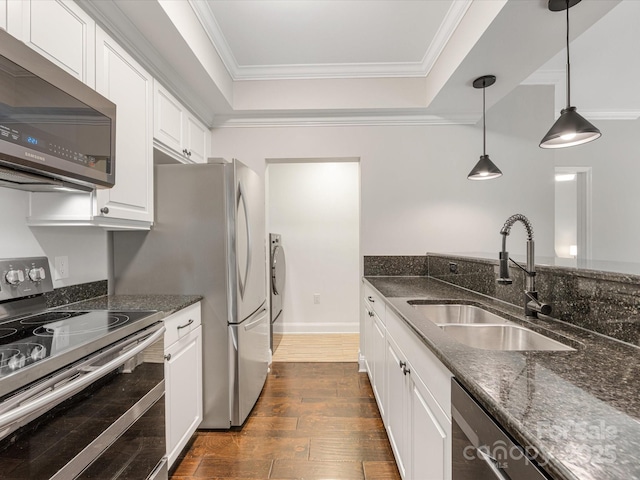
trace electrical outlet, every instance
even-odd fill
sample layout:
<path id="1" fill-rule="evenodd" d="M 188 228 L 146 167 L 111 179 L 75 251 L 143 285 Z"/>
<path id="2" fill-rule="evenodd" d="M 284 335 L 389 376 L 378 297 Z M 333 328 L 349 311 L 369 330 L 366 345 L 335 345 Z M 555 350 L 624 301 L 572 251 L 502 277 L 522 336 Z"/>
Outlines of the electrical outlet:
<path id="1" fill-rule="evenodd" d="M 321 294 L 317 293 L 313 295 L 314 304 L 320 304 L 320 295 Z"/>
<path id="2" fill-rule="evenodd" d="M 69 263 L 68 256 L 59 256 L 54 258 L 55 268 L 55 279 L 58 280 L 65 279 L 69 277 Z"/>

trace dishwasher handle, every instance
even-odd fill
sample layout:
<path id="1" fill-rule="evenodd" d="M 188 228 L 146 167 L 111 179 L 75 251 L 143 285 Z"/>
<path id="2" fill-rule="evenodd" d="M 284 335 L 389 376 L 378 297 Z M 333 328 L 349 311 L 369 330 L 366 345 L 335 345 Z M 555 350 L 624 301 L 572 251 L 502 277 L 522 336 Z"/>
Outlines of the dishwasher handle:
<path id="1" fill-rule="evenodd" d="M 58 388 L 56 388 L 49 393 L 38 397 L 0 415 L 0 430 L 25 417 L 47 406 L 47 404 L 54 403 L 61 399 L 68 397 L 80 391 L 111 371 L 123 365 L 129 360 L 163 337 L 166 328 L 163 326 L 143 341 L 136 346 L 89 373 L 82 375 Z"/>
<path id="2" fill-rule="evenodd" d="M 487 453 L 481 448 L 475 448 L 479 458 L 484 461 L 495 476 L 496 479 L 501 480 L 511 480 L 502 470 L 499 465 L 497 460 Z"/>

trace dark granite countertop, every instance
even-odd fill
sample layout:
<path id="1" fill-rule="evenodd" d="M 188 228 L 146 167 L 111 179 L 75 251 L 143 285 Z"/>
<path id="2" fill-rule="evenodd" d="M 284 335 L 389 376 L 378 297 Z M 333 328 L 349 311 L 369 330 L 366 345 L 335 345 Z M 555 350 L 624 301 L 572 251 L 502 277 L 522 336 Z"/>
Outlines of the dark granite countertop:
<path id="1" fill-rule="evenodd" d="M 401 317 L 425 344 L 455 376 L 518 442 L 535 450 L 543 460 L 545 470 L 557 479 L 620 479 L 640 479 L 640 358 L 640 348 L 546 317 L 527 321 L 520 308 L 428 277 L 364 277 L 366 281 L 384 297 L 388 307 Z M 428 319 L 420 317 L 406 302 L 407 298 L 431 300 L 435 303 L 460 302 L 478 305 L 577 349 L 569 352 L 541 351 L 518 352 L 485 350 L 469 347 L 456 341 Z"/>
<path id="2" fill-rule="evenodd" d="M 203 299 L 197 295 L 141 295 L 106 295 L 68 304 L 58 308 L 64 310 L 154 310 L 161 311 L 167 316 L 172 314 Z"/>

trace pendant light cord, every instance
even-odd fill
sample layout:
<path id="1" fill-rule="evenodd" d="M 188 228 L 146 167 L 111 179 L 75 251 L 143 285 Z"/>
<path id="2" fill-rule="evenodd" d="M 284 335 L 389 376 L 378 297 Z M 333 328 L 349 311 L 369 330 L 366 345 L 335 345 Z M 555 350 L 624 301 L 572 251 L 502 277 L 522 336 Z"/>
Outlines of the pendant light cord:
<path id="1" fill-rule="evenodd" d="M 567 91 L 567 108 L 571 107 L 570 96 L 570 68 L 569 39 L 569 0 L 566 0 L 566 41 L 567 63 L 567 83 L 566 87 Z"/>
<path id="2" fill-rule="evenodd" d="M 486 114 L 485 99 L 486 83 L 483 79 L 483 156 L 486 156 Z"/>

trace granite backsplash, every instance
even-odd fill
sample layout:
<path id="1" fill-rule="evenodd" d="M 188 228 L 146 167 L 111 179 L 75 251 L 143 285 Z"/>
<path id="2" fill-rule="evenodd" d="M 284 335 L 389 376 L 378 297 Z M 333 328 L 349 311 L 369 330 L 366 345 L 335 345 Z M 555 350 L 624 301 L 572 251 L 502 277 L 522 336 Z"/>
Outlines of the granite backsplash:
<path id="1" fill-rule="evenodd" d="M 44 294 L 47 308 L 53 308 L 68 304 L 77 302 L 105 295 L 108 293 L 108 280 L 101 280 L 70 286 L 56 288 L 52 291 Z"/>
<path id="2" fill-rule="evenodd" d="M 640 276 L 558 267 L 536 265 L 536 286 L 541 301 L 552 305 L 551 317 L 636 345 L 640 345 Z M 429 253 L 424 256 L 364 256 L 364 276 L 429 276 L 519 306 L 524 304 L 524 274 L 516 267 L 510 266 L 511 285 L 501 285 L 497 283 L 498 271 L 498 260 L 494 260 Z"/>

